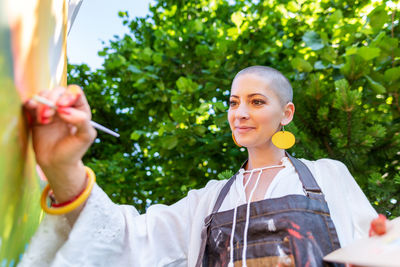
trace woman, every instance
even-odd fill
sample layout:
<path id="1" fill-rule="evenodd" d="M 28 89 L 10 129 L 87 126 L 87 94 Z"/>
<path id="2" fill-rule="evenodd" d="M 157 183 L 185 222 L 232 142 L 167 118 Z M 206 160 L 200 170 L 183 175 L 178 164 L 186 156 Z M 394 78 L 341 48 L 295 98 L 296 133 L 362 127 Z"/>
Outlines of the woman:
<path id="1" fill-rule="evenodd" d="M 245 69 L 238 73 L 232 83 L 228 120 L 236 143 L 247 148 L 248 160 L 233 178 L 227 181 L 210 181 L 205 188 L 190 191 L 185 198 L 171 206 L 159 205 L 151 206 L 144 215 L 140 215 L 132 206 L 114 204 L 96 184 L 86 202 L 67 214 L 59 216 L 46 216 L 23 258 L 21 266 L 160 266 L 238 266 L 323 266 L 322 256 L 356 239 L 367 235 L 370 221 L 377 215 L 345 166 L 336 160 L 324 159 L 315 161 L 299 160 L 291 157 L 271 142 L 272 136 L 292 120 L 295 109 L 292 100 L 292 89 L 287 79 L 278 71 L 268 67 L 254 66 Z M 74 199 L 86 186 L 86 174 L 81 159 L 95 137 L 95 130 L 89 125 L 90 115 L 89 107 L 82 92 L 74 93 L 75 86 L 67 89 L 61 88 L 42 94 L 58 105 L 57 112 L 32 102 L 27 104 L 28 109 L 35 114 L 39 123 L 33 127 L 33 142 L 38 163 L 46 175 L 57 202 L 62 203 Z"/>

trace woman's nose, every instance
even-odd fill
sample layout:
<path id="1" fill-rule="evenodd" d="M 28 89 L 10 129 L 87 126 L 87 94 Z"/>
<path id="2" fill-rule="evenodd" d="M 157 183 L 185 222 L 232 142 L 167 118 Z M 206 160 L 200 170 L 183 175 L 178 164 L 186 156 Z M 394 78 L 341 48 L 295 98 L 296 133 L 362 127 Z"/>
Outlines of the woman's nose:
<path id="1" fill-rule="evenodd" d="M 246 105 L 242 104 L 240 105 L 239 105 L 236 111 L 236 117 L 240 119 L 245 119 L 249 118 L 249 114 L 248 107 Z"/>

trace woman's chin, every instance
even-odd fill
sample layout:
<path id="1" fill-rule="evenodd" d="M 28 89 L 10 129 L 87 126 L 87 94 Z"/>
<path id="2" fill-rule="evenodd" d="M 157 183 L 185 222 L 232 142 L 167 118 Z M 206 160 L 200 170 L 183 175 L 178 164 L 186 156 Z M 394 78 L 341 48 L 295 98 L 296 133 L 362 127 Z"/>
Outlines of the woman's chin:
<path id="1" fill-rule="evenodd" d="M 251 141 L 247 141 L 246 139 L 246 141 L 242 140 L 244 141 L 239 141 L 239 143 L 242 147 L 249 148 L 256 146 L 256 145 L 255 143 Z"/>

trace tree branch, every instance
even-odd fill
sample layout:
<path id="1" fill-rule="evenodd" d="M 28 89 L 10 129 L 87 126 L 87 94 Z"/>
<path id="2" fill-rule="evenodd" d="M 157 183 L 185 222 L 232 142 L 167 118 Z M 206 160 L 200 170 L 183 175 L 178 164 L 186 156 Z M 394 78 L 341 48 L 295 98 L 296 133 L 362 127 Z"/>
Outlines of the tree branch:
<path id="1" fill-rule="evenodd" d="M 351 111 L 347 111 L 347 147 L 351 146 L 350 145 L 351 139 L 351 121 L 352 115 Z"/>

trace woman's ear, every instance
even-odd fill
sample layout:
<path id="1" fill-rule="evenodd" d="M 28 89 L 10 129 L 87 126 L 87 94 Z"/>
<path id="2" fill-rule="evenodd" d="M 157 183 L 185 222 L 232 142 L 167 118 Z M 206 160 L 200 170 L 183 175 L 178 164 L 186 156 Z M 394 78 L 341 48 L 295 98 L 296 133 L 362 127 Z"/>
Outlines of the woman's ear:
<path id="1" fill-rule="evenodd" d="M 294 114 L 295 110 L 295 107 L 293 103 L 291 102 L 289 102 L 289 103 L 285 105 L 283 112 L 284 112 L 284 116 L 281 122 L 282 125 L 286 125 L 290 123 L 293 119 Z"/>

